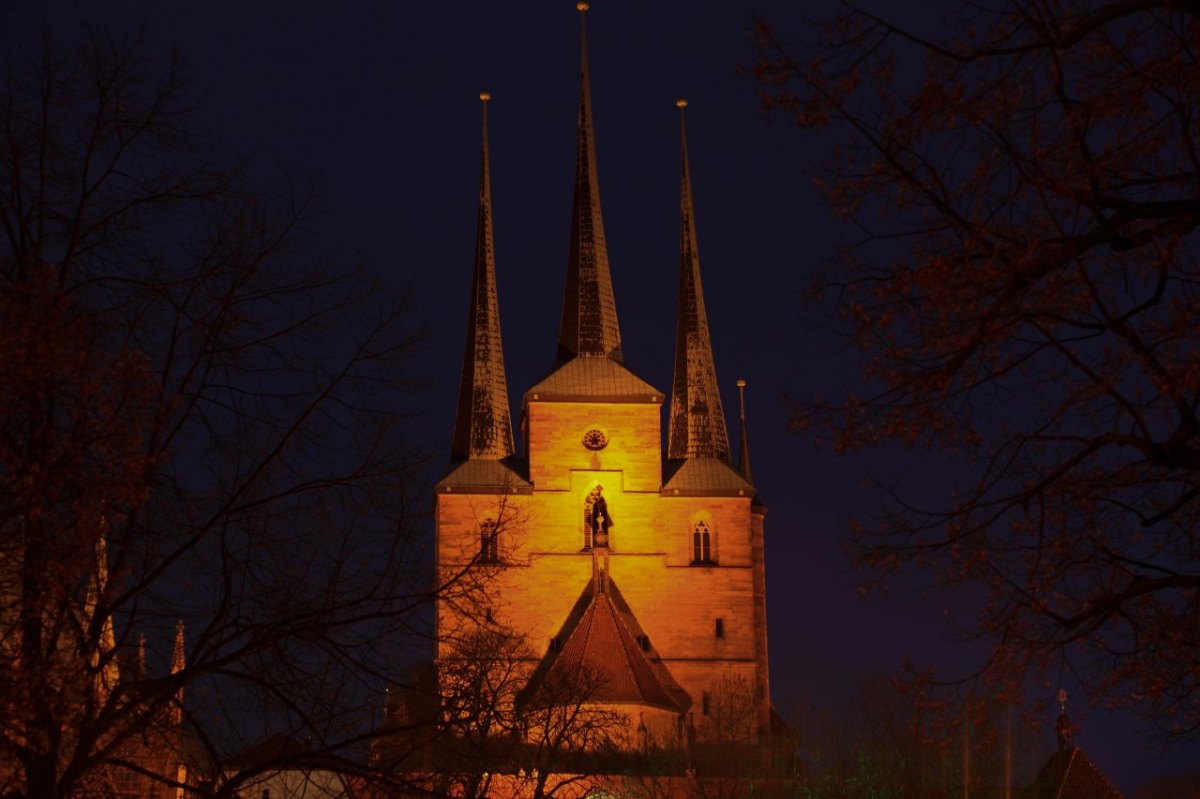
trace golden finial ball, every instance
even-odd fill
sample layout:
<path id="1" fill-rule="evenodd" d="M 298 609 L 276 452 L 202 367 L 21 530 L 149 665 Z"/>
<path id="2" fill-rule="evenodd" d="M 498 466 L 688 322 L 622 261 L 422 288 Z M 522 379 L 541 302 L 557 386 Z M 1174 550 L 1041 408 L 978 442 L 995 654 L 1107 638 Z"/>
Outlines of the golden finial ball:
<path id="1" fill-rule="evenodd" d="M 688 100 L 681 98 L 676 100 L 676 106 L 681 109 L 686 108 L 688 104 Z"/>
<path id="2" fill-rule="evenodd" d="M 589 3 L 582 0 L 576 3 L 576 9 L 581 12 L 585 12 L 590 8 Z"/>
<path id="3" fill-rule="evenodd" d="M 490 93 L 485 91 L 479 94 L 479 99 L 485 102 L 490 101 L 491 97 Z"/>
<path id="4" fill-rule="evenodd" d="M 747 384 L 745 380 L 743 379 L 738 379 L 736 382 L 736 386 L 739 388 L 744 388 Z"/>

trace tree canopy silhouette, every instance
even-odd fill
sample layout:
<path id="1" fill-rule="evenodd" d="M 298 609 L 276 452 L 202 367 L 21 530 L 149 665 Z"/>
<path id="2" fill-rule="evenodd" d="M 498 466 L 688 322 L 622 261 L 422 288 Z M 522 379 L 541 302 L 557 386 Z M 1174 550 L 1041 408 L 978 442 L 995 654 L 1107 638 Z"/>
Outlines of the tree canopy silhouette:
<path id="1" fill-rule="evenodd" d="M 236 790 L 238 777 L 212 771 L 214 760 L 271 733 L 303 739 L 312 758 L 356 751 L 373 734 L 369 698 L 400 670 L 403 644 L 426 632 L 432 595 L 413 495 L 424 456 L 406 437 L 414 383 L 406 362 L 422 336 L 403 296 L 324 256 L 306 236 L 315 194 L 291 181 L 263 190 L 246 179 L 243 165 L 220 157 L 203 131 L 197 97 L 177 56 L 154 51 L 144 40 L 91 31 L 67 45 L 44 38 L 37 49 L 7 53 L 0 78 L 0 612 L 0 794 L 57 798 L 85 791 L 111 792 L 132 774 L 179 786 L 175 762 L 191 761 L 188 785 L 205 780 L 218 795 Z M 174 745 L 170 772 L 155 771 L 144 755 Z M 176 619 L 183 619 L 187 646 L 172 653 Z"/>
<path id="2" fill-rule="evenodd" d="M 844 451 L 891 441 L 942 449 L 974 468 L 942 508 L 922 508 L 896 493 L 889 513 L 853 526 L 856 559 L 881 578 L 914 564 L 931 569 L 942 586 L 978 585 L 986 594 L 972 629 L 995 643 L 980 674 L 1013 690 L 1021 679 L 1041 675 L 1052 683 L 1064 667 L 1085 684 L 1096 702 L 1133 705 L 1162 735 L 1179 740 L 1200 731 L 1200 423 L 1200 341 L 1197 249 L 1200 214 L 1200 5 L 1172 0 L 1102 3 L 1036 1 L 959 5 L 926 37 L 852 5 L 820 30 L 821 41 L 809 49 L 789 42 L 763 22 L 756 72 L 766 107 L 805 129 L 830 129 L 838 142 L 819 180 L 833 208 L 861 232 L 817 277 L 815 297 L 836 307 L 847 332 L 861 346 L 863 379 L 856 391 L 796 404 L 794 422 L 820 431 Z"/>

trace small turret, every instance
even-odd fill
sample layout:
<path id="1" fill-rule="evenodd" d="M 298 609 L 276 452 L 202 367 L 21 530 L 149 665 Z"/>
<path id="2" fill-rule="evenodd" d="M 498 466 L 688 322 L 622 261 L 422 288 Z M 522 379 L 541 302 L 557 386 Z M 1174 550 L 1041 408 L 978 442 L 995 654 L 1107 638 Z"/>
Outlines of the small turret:
<path id="1" fill-rule="evenodd" d="M 745 404 L 745 389 L 747 384 L 744 379 L 739 379 L 736 384 L 739 392 L 739 400 L 740 444 L 738 462 L 738 470 L 747 481 L 754 484 L 750 460 Z"/>

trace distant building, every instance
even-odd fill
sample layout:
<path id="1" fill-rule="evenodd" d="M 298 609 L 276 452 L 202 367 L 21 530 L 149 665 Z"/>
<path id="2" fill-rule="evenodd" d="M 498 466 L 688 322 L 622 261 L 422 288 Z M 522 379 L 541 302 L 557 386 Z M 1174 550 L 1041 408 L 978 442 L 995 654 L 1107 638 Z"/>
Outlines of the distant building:
<path id="1" fill-rule="evenodd" d="M 1026 795 L 1026 799 L 1125 799 L 1122 795 L 1084 752 L 1073 743 L 1073 729 L 1063 707 L 1056 724 L 1058 747 L 1042 768 Z M 1060 693 L 1060 702 L 1065 704 L 1065 694 Z"/>
<path id="2" fill-rule="evenodd" d="M 668 396 L 625 367 L 601 211 L 585 32 L 583 46 L 575 186 L 557 364 L 522 396 L 519 431 L 525 447 L 518 457 L 509 408 L 496 284 L 485 99 L 479 214 L 466 346 L 453 437 L 451 468 L 436 486 L 437 567 L 443 580 L 462 574 L 479 576 L 481 601 L 453 595 L 438 601 L 438 661 L 443 667 L 461 656 L 461 642 L 474 631 L 492 628 L 515 631 L 528 646 L 526 700 L 535 704 L 547 685 L 576 684 L 586 691 L 588 704 L 611 708 L 625 718 L 625 748 L 687 748 L 723 738 L 735 725 L 754 741 L 768 738 L 770 726 L 763 525 L 766 510 L 754 488 L 743 422 L 739 457 L 730 443 L 714 365 L 702 286 L 685 134 L 682 140 L 681 253 L 673 386 Z M 661 444 L 664 403 L 668 418 L 666 453 Z"/>

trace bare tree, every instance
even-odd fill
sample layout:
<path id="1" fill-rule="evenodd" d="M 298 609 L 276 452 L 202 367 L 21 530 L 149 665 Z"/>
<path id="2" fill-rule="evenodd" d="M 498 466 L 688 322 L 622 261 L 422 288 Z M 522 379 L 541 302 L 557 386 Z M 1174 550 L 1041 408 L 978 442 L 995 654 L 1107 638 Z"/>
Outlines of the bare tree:
<path id="1" fill-rule="evenodd" d="M 452 637 L 436 665 L 436 676 L 427 690 L 398 697 L 389 734 L 378 743 L 380 791 L 393 791 L 398 787 L 453 797 L 551 797 L 591 783 L 597 775 L 610 773 L 622 762 L 617 752 L 629 723 L 623 713 L 591 701 L 603 682 L 584 668 L 573 674 L 554 672 L 534 676 L 539 660 L 523 636 L 493 623 L 471 624 L 469 628 Z M 433 717 L 423 721 L 414 717 L 423 712 Z"/>
<path id="2" fill-rule="evenodd" d="M 266 192 L 249 186 L 237 164 L 216 159 L 200 130 L 197 106 L 178 58 L 154 52 L 145 41 L 90 31 L 68 47 L 45 39 L 36 51 L 7 53 L 0 82 L 0 363 L 0 667 L 0 776 L 5 794 L 50 799 L 93 789 L 104 770 L 150 771 L 138 756 L 164 718 L 185 733 L 193 773 L 151 774 L 167 786 L 231 794 L 239 782 L 204 769 L 205 763 L 272 732 L 306 739 L 306 758 L 353 752 L 373 735 L 367 699 L 403 666 L 404 643 L 426 634 L 431 597 L 413 493 L 424 459 L 405 435 L 412 400 L 406 362 L 421 336 L 403 296 L 313 253 L 304 237 L 315 195 L 291 182 Z M 185 620 L 187 651 L 171 656 L 176 620 Z M 145 636 L 144 665 L 137 664 L 137 636 Z"/>
<path id="3" fill-rule="evenodd" d="M 767 106 L 804 128 L 835 128 L 839 145 L 821 180 L 832 206 L 862 232 L 818 278 L 816 296 L 834 306 L 863 353 L 863 384 L 850 392 L 797 405 L 794 423 L 822 431 L 844 452 L 889 441 L 940 449 L 958 460 L 964 479 L 944 506 L 919 507 L 902 487 L 884 518 L 859 522 L 852 532 L 858 560 L 881 579 L 912 565 L 929 568 L 942 586 L 977 585 L 986 596 L 970 629 L 995 643 L 981 670 L 991 687 L 1015 695 L 1026 676 L 1079 679 L 1096 702 L 1133 705 L 1164 737 L 1181 739 L 1200 732 L 1200 684 L 1194 663 L 1200 625 L 1200 371 L 1197 367 L 1197 227 L 1200 223 L 1200 156 L 1195 113 L 1200 104 L 1200 8 L 1187 2 L 961 4 L 927 37 L 852 6 L 821 30 L 822 40 L 808 51 L 786 43 L 765 23 L 761 28 L 760 83 Z"/>

